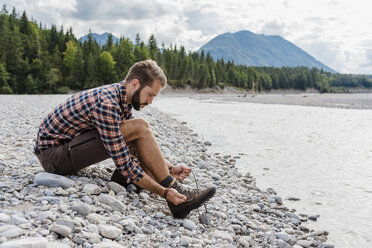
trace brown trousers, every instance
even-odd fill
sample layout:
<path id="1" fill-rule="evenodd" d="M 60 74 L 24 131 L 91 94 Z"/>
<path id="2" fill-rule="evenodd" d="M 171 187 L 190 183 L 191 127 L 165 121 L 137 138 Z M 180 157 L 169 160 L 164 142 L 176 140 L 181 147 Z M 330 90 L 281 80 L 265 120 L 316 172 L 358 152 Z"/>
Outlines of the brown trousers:
<path id="1" fill-rule="evenodd" d="M 42 166 L 46 172 L 62 175 L 69 175 L 81 169 L 102 161 L 110 157 L 97 130 L 93 129 L 74 138 L 69 142 L 50 148 L 38 152 L 37 156 Z M 115 171 L 111 179 L 121 184 L 127 181 L 124 176 L 116 170 Z M 135 153 L 134 146 L 129 146 L 132 154 Z"/>

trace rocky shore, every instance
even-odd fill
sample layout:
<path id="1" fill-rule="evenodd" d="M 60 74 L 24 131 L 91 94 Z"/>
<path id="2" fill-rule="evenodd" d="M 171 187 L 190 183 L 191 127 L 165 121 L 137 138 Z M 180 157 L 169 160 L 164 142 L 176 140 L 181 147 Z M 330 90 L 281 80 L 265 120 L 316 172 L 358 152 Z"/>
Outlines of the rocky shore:
<path id="1" fill-rule="evenodd" d="M 185 164 L 192 168 L 200 188 L 213 183 L 217 188 L 217 193 L 206 206 L 192 212 L 186 220 L 174 219 L 162 198 L 156 197 L 146 191 L 136 193 L 133 188 L 124 188 L 117 184 L 109 182 L 110 176 L 115 167 L 110 159 L 97 164 L 68 177 L 63 177 L 45 173 L 33 153 L 34 140 L 39 124 L 49 111 L 68 96 L 6 96 L 0 95 L 0 170 L 1 174 L 0 189 L 0 248 L 9 247 L 52 247 L 56 248 L 77 247 L 91 248 L 142 247 L 293 247 L 334 247 L 326 243 L 328 232 L 323 230 L 311 230 L 306 226 L 315 217 L 299 214 L 285 207 L 281 198 L 272 188 L 264 190 L 256 187 L 255 179 L 249 174 L 242 175 L 235 167 L 235 162 L 240 157 L 233 157 L 227 154 L 212 154 L 208 152 L 209 142 L 201 140 L 198 135 L 188 128 L 186 123 L 179 123 L 171 116 L 149 107 L 134 115 L 145 119 L 150 123 L 166 159 L 173 164 Z M 191 187 L 195 187 L 195 180 L 192 176 L 183 182 Z"/>

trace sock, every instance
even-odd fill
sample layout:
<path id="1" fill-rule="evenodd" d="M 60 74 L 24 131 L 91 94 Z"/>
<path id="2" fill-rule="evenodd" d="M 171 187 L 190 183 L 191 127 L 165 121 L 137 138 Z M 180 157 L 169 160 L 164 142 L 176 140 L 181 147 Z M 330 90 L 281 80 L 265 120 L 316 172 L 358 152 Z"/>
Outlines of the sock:
<path id="1" fill-rule="evenodd" d="M 174 178 L 170 175 L 168 176 L 160 182 L 160 185 L 164 187 L 167 187 L 173 182 Z"/>

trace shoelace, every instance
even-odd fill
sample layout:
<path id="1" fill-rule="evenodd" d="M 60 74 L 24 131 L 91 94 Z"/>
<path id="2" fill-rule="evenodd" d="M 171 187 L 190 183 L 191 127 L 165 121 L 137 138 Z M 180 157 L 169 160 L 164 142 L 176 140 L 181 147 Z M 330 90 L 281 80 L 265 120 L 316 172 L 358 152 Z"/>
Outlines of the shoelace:
<path id="1" fill-rule="evenodd" d="M 173 188 L 179 192 L 187 197 L 187 200 L 185 201 L 190 201 L 194 199 L 196 195 L 197 194 L 199 193 L 199 189 L 194 190 L 187 187 L 178 182 L 171 188 Z"/>
<path id="2" fill-rule="evenodd" d="M 200 214 L 199 209 L 196 209 L 198 213 L 199 217 L 198 220 L 199 218 L 200 223 L 207 225 L 212 225 L 210 219 L 209 215 L 207 210 L 206 203 L 204 203 L 205 213 Z M 199 192 L 199 189 L 197 180 L 195 175 L 192 170 L 191 172 L 193 176 L 196 187 L 197 192 Z M 167 200 L 163 199 L 160 199 L 154 198 L 152 199 L 160 202 L 164 202 Z M 192 191 L 187 189 L 184 191 L 188 192 Z M 182 188 L 182 185 L 181 186 Z M 195 194 L 195 191 L 194 192 Z"/>

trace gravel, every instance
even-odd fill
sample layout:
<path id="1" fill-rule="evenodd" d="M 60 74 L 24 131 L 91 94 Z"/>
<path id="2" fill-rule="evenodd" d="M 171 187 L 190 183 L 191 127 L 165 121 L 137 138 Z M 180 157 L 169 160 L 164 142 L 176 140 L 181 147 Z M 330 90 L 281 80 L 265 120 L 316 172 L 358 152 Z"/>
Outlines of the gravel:
<path id="1" fill-rule="evenodd" d="M 293 247 L 332 247 L 327 241 L 328 232 L 323 230 L 314 231 L 307 227 L 307 218 L 300 217 L 292 210 L 287 208 L 280 197 L 257 187 L 255 179 L 248 173 L 244 175 L 235 168 L 236 158 L 232 159 L 230 154 L 217 155 L 208 152 L 209 143 L 199 138 L 187 125 L 179 123 L 171 116 L 148 106 L 134 116 L 144 118 L 150 124 L 166 159 L 172 164 L 184 164 L 192 168 L 198 181 L 199 189 L 211 184 L 217 187 L 217 194 L 206 204 L 207 214 L 203 207 L 190 213 L 187 219 L 181 220 L 173 218 L 164 200 L 143 190 L 138 194 L 137 189 L 131 188 L 127 189 L 108 181 L 115 167 L 111 159 L 96 164 L 67 177 L 57 176 L 44 172 L 33 152 L 34 141 L 39 125 L 44 117 L 57 105 L 65 99 L 66 95 L 41 96 L 0 96 L 0 103 L 0 228 L 0 247 L 25 247 L 24 244 L 36 244 L 40 247 L 53 247 L 57 248 L 74 247 L 109 248 L 122 247 Z M 192 176 L 182 183 L 195 188 L 195 182 Z"/>

